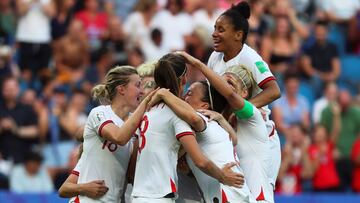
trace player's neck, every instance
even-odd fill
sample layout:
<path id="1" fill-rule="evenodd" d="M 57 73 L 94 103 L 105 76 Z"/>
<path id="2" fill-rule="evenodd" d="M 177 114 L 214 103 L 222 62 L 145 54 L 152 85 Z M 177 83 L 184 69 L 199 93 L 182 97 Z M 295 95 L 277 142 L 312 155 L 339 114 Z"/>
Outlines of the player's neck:
<path id="1" fill-rule="evenodd" d="M 224 56 L 223 60 L 226 62 L 232 59 L 238 55 L 241 51 L 243 47 L 243 45 L 242 43 L 239 47 L 235 47 L 226 51 L 225 53 L 224 51 Z"/>
<path id="2" fill-rule="evenodd" d="M 112 103 L 111 106 L 112 111 L 123 120 L 125 120 L 127 117 L 131 109 L 130 108 L 130 107 L 124 104 L 120 103 Z"/>

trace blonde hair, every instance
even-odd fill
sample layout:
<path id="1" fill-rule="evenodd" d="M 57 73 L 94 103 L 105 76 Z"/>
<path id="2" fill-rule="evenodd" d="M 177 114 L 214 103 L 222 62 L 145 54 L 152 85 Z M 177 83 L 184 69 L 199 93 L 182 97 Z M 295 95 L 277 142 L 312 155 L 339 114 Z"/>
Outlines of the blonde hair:
<path id="1" fill-rule="evenodd" d="M 251 98 L 254 87 L 256 84 L 255 79 L 254 79 L 251 71 L 243 65 L 234 65 L 229 67 L 228 67 L 225 72 L 226 73 L 224 74 L 229 73 L 235 76 L 235 77 L 242 88 L 243 89 L 248 90 L 249 98 Z"/>
<path id="2" fill-rule="evenodd" d="M 102 104 L 110 104 L 116 94 L 116 87 L 120 85 L 126 85 L 129 83 L 131 75 L 138 74 L 135 68 L 131 66 L 117 66 L 108 71 L 105 77 L 105 82 L 102 84 L 96 85 L 92 90 L 92 97 L 97 100 Z"/>
<path id="3" fill-rule="evenodd" d="M 148 77 L 154 77 L 155 64 L 156 66 L 157 61 L 154 61 L 150 62 L 144 63 L 140 65 L 137 67 L 137 71 L 138 73 L 141 78 Z"/>

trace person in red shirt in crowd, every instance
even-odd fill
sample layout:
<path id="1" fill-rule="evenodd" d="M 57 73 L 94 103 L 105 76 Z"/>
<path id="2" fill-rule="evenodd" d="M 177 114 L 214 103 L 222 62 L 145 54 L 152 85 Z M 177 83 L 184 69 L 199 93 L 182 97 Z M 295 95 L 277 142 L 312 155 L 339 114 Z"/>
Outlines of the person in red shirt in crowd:
<path id="1" fill-rule="evenodd" d="M 90 46 L 92 50 L 96 50 L 100 45 L 100 39 L 104 34 L 107 28 L 108 16 L 106 13 L 100 11 L 99 7 L 99 2 L 96 0 L 85 0 L 85 8 L 82 10 L 76 13 L 75 18 L 81 21 L 83 24 L 85 28 L 88 38 L 90 42 Z"/>
<path id="2" fill-rule="evenodd" d="M 306 132 L 305 128 L 300 125 L 302 124 L 294 124 L 289 127 L 286 143 L 283 149 L 282 154 L 282 160 L 280 168 L 276 190 L 277 193 L 289 195 L 297 194 L 302 192 L 302 185 L 303 179 L 310 179 L 313 174 L 311 163 L 307 152 L 310 144 L 310 139 Z"/>
<path id="3" fill-rule="evenodd" d="M 354 192 L 360 192 L 360 135 L 357 140 L 355 142 L 352 149 L 351 155 L 351 159 L 353 164 L 352 181 L 352 188 Z"/>
<path id="4" fill-rule="evenodd" d="M 313 139 L 314 137 L 313 143 L 309 148 L 309 154 L 313 169 L 314 175 L 312 180 L 313 190 L 320 192 L 333 192 L 339 190 L 340 182 L 338 174 L 336 169 L 335 162 L 336 157 L 338 153 L 335 146 L 335 142 L 337 134 L 331 133 L 330 135 L 330 139 L 328 139 L 327 131 L 324 126 L 319 124 L 315 126 L 314 130 Z M 338 124 L 337 125 L 336 129 L 339 129 Z M 339 112 L 337 115 L 339 118 Z M 338 117 L 338 122 L 340 124 Z"/>

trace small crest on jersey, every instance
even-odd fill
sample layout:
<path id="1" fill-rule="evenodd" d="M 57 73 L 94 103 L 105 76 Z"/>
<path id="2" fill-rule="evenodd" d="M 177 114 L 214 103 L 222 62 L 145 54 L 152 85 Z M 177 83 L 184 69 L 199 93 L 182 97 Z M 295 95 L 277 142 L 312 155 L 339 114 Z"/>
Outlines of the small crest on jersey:
<path id="1" fill-rule="evenodd" d="M 262 61 L 257 61 L 259 62 L 255 62 L 256 67 L 257 67 L 261 74 L 262 73 L 269 71 L 264 62 Z"/>
<path id="2" fill-rule="evenodd" d="M 97 114 L 96 112 L 96 118 L 99 120 L 97 121 L 101 121 L 105 119 L 105 114 L 102 112 L 98 112 Z"/>

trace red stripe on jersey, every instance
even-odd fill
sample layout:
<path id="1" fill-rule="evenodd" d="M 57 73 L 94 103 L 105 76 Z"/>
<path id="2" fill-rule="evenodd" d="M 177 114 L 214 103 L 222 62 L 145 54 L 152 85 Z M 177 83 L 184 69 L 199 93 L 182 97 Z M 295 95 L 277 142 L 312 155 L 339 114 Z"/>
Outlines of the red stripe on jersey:
<path id="1" fill-rule="evenodd" d="M 263 194 L 263 189 L 261 186 L 261 191 L 257 198 L 256 197 L 256 201 L 258 201 L 265 200 L 264 193 Z"/>
<path id="2" fill-rule="evenodd" d="M 101 132 L 103 127 L 106 125 L 110 123 L 115 123 L 111 120 L 107 120 L 100 125 L 98 133 L 100 137 L 102 137 Z"/>
<path id="3" fill-rule="evenodd" d="M 275 132 L 275 127 L 274 124 L 271 132 L 269 135 L 269 137 L 273 136 Z"/>
<path id="4" fill-rule="evenodd" d="M 268 77 L 259 83 L 258 85 L 262 90 L 263 88 L 263 86 L 268 82 L 274 80 L 275 80 L 277 79 L 273 76 L 269 76 L 271 77 Z"/>
<path id="5" fill-rule="evenodd" d="M 193 132 L 183 132 L 178 134 L 177 133 L 176 138 L 179 140 L 181 137 L 189 135 L 194 135 Z"/>
<path id="6" fill-rule="evenodd" d="M 228 203 L 229 202 L 227 198 L 226 194 L 222 188 L 222 203 Z"/>
<path id="7" fill-rule="evenodd" d="M 79 176 L 79 172 L 74 170 L 73 171 L 72 169 L 71 174 L 78 176 Z"/>
<path id="8" fill-rule="evenodd" d="M 177 191 L 177 190 L 176 186 L 174 182 L 170 177 L 171 191 L 174 193 L 178 192 Z"/>
<path id="9" fill-rule="evenodd" d="M 76 196 L 75 200 L 74 198 L 74 203 L 80 203 L 80 200 L 78 196 Z"/>

